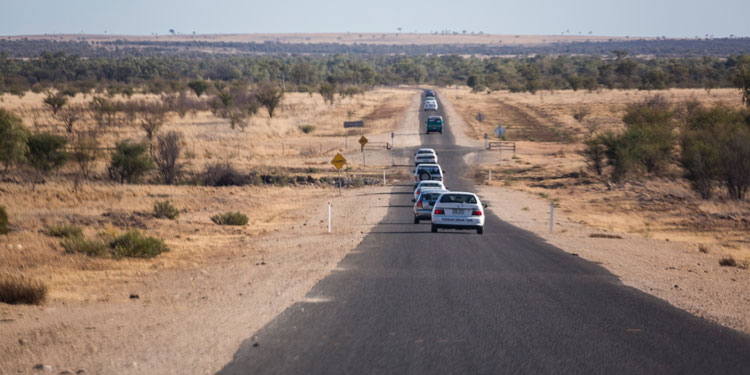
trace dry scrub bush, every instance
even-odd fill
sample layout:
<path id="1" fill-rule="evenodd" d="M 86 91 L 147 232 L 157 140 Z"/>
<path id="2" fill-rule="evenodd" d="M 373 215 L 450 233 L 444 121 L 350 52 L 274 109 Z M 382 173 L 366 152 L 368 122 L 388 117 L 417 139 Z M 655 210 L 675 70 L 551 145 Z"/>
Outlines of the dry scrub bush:
<path id="1" fill-rule="evenodd" d="M 737 265 L 736 261 L 733 257 L 729 256 L 727 257 L 721 258 L 719 261 L 720 266 L 731 267 L 736 267 Z"/>
<path id="2" fill-rule="evenodd" d="M 118 180 L 122 183 L 126 182 L 131 183 L 137 182 L 141 176 L 154 167 L 153 161 L 147 152 L 148 145 L 144 143 L 134 143 L 126 140 L 121 142 L 116 142 L 116 150 L 112 156 L 109 168 L 110 179 Z"/>
<path id="3" fill-rule="evenodd" d="M 9 233 L 8 220 L 8 216 L 6 210 L 4 206 L 0 206 L 0 234 L 5 234 Z"/>
<path id="4" fill-rule="evenodd" d="M 240 212 L 230 212 L 232 211 L 221 214 L 218 214 L 211 217 L 211 220 L 215 223 L 220 225 L 245 226 L 248 222 L 248 217 Z"/>
<path id="5" fill-rule="evenodd" d="M 177 163 L 183 146 L 183 137 L 181 132 L 171 131 L 166 134 L 158 136 L 156 147 L 154 154 L 154 160 L 163 179 L 166 184 L 173 184 L 181 173 L 182 165 Z"/>
<path id="6" fill-rule="evenodd" d="M 81 228 L 76 226 L 64 224 L 59 225 L 54 225 L 47 228 L 44 233 L 50 236 L 63 238 L 67 238 L 80 237 L 84 235 Z"/>
<path id="7" fill-rule="evenodd" d="M 83 236 L 68 238 L 64 239 L 61 244 L 67 253 L 83 253 L 89 256 L 110 257 L 117 259 L 124 257 L 151 258 L 170 250 L 162 240 L 154 237 L 144 235 L 136 229 L 121 234 L 115 233 L 101 233 L 96 239 L 88 239 Z"/>
<path id="8" fill-rule="evenodd" d="M 237 171 L 228 163 L 214 163 L 206 166 L 203 181 L 206 186 L 220 187 L 223 186 L 243 186 L 249 183 L 249 177 Z"/>
<path id="9" fill-rule="evenodd" d="M 33 304 L 37 305 L 43 303 L 46 298 L 48 289 L 43 283 L 16 276 L 6 275 L 0 275 L 0 302 L 8 304 Z"/>
<path id="10" fill-rule="evenodd" d="M 171 220 L 176 219 L 179 215 L 179 210 L 172 205 L 171 201 L 167 200 L 163 201 L 159 201 L 157 200 L 154 204 L 154 216 L 157 218 L 167 218 Z"/>

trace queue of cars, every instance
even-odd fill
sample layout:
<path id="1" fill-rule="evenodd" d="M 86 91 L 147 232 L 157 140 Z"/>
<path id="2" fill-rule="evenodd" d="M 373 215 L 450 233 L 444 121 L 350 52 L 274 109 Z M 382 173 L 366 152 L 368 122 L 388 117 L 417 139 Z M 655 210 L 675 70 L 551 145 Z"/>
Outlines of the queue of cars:
<path id="1" fill-rule="evenodd" d="M 477 234 L 482 234 L 485 220 L 484 210 L 486 206 L 475 193 L 452 191 L 447 188 L 444 180 L 445 172 L 438 162 L 438 154 L 433 148 L 420 148 L 415 153 L 414 159 L 415 167 L 413 174 L 414 183 L 413 200 L 414 223 L 418 224 L 423 220 L 430 220 L 432 233 L 436 232 L 440 229 L 463 229 L 476 230 Z M 442 133 L 443 120 L 441 116 L 428 116 L 426 133 L 435 132 Z M 434 91 L 428 89 L 425 93 L 424 110 L 428 111 L 433 110 L 437 111 L 438 106 Z"/>

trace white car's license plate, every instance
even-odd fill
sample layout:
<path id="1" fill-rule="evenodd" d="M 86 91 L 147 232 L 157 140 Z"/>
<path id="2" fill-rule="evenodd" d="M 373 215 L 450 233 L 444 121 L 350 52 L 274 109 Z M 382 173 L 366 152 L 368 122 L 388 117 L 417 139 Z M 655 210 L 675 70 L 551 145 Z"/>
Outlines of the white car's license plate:
<path id="1" fill-rule="evenodd" d="M 461 215 L 464 214 L 465 210 L 463 209 L 452 209 L 452 213 L 457 215 Z"/>

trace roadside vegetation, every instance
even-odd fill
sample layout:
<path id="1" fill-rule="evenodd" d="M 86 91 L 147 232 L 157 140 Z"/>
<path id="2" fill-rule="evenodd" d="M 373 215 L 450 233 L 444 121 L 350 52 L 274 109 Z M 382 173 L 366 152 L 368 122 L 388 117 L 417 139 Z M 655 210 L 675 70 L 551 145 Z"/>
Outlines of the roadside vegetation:
<path id="1" fill-rule="evenodd" d="M 13 304 L 32 304 L 36 305 L 41 304 L 46 300 L 48 290 L 47 286 L 40 282 L 19 276 L 3 274 L 0 277 L 0 303 Z"/>

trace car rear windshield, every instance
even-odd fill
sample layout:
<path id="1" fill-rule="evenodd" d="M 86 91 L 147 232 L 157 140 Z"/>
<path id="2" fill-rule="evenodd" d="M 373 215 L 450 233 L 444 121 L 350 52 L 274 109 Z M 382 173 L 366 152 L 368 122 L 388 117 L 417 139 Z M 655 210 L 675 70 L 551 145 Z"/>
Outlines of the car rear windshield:
<path id="1" fill-rule="evenodd" d="M 440 171 L 438 167 L 420 167 L 418 170 L 419 173 L 426 172 L 427 172 L 431 174 L 440 174 Z"/>
<path id="2" fill-rule="evenodd" d="M 422 199 L 420 200 L 426 201 L 433 202 L 437 200 L 441 193 L 425 193 L 423 194 L 422 195 Z"/>
<path id="3" fill-rule="evenodd" d="M 444 194 L 440 200 L 441 203 L 465 203 L 476 204 L 477 202 L 475 195 L 461 194 Z"/>
<path id="4" fill-rule="evenodd" d="M 422 188 L 429 187 L 440 187 L 441 185 L 437 183 L 423 183 L 420 185 Z"/>
<path id="5" fill-rule="evenodd" d="M 442 124 L 442 119 L 438 118 L 430 118 L 432 119 L 428 119 L 428 124 Z"/>
<path id="6" fill-rule="evenodd" d="M 431 154 L 435 153 L 433 151 L 425 150 L 421 150 L 417 152 L 419 153 L 417 154 Z"/>

